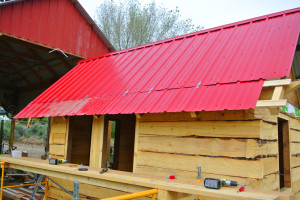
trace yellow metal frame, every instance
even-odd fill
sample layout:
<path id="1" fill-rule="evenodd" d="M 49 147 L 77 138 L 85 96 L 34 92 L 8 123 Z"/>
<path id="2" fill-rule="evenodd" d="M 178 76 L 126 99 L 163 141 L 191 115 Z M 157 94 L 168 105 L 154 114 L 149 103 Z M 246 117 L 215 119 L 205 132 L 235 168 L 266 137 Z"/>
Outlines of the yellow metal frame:
<path id="1" fill-rule="evenodd" d="M 1 168 L 2 168 L 1 181 L 0 199 L 1 200 L 2 200 L 3 194 L 3 189 L 8 188 L 21 187 L 25 186 L 38 185 L 45 185 L 44 199 L 47 200 L 48 185 L 48 181 L 47 177 L 46 177 L 44 182 L 36 183 L 24 184 L 20 185 L 4 186 L 3 187 L 4 175 L 5 164 L 8 164 L 5 162 L 0 162 Z"/>
<path id="2" fill-rule="evenodd" d="M 158 194 L 158 189 L 153 189 L 145 191 L 129 194 L 123 195 L 109 198 L 101 199 L 102 200 L 128 200 L 141 197 L 145 197 L 151 195 L 152 195 L 152 200 L 155 200 L 156 196 L 157 192 Z"/>

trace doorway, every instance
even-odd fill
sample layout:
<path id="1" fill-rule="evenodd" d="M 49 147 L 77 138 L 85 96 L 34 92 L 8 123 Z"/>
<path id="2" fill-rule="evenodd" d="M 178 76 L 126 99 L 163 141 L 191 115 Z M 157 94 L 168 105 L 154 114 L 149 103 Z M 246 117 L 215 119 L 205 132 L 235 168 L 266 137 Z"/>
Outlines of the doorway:
<path id="1" fill-rule="evenodd" d="M 67 160 L 72 163 L 77 164 L 89 165 L 90 153 L 91 136 L 92 128 L 92 116 L 73 116 L 75 117 L 70 117 L 69 129 L 68 150 Z"/>
<path id="2" fill-rule="evenodd" d="M 115 170 L 125 171 L 132 172 L 133 170 L 134 145 L 135 133 L 135 129 L 136 119 L 135 115 L 129 115 L 107 115 L 105 118 L 105 128 L 103 149 L 102 162 L 102 167 L 106 167 L 108 162 L 110 163 L 110 167 Z"/>
<path id="3" fill-rule="evenodd" d="M 279 159 L 279 164 L 280 184 L 280 188 L 290 188 L 291 186 L 290 166 L 290 151 L 289 132 L 289 128 L 288 121 L 280 118 L 278 118 L 278 139 Z"/>

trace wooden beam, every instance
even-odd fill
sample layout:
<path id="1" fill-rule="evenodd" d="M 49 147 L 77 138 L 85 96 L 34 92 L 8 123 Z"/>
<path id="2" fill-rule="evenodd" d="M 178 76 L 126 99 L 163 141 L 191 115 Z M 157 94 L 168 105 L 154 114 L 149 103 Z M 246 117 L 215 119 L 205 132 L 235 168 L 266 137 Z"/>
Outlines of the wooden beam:
<path id="1" fill-rule="evenodd" d="M 286 86 L 285 91 L 285 96 L 284 94 L 285 98 L 287 96 L 292 92 L 298 89 L 299 87 L 300 89 L 300 80 L 295 80 L 297 81 L 293 81 L 290 85 Z"/>
<path id="2" fill-rule="evenodd" d="M 276 86 L 274 89 L 273 96 L 272 94 L 272 99 L 270 100 L 279 100 L 283 98 L 284 93 L 283 86 Z"/>
<path id="3" fill-rule="evenodd" d="M 278 86 L 289 85 L 291 83 L 291 79 L 281 79 L 279 80 L 269 80 L 269 81 L 267 80 L 264 82 L 263 87 L 267 87 Z"/>
<path id="4" fill-rule="evenodd" d="M 31 158 L 11 158 L 10 156 L 0 155 L 0 161 L 9 162 L 9 167 L 22 170 L 46 175 L 73 181 L 75 180 L 81 183 L 85 183 L 97 186 L 109 188 L 121 191 L 133 193 L 155 188 L 159 190 L 164 190 L 171 192 L 190 194 L 195 195 L 201 195 L 209 197 L 225 199 L 258 200 L 292 199 L 293 195 L 277 192 L 270 192 L 247 189 L 245 192 L 237 193 L 235 188 L 227 188 L 225 187 L 218 190 L 206 189 L 201 183 L 197 183 L 194 181 L 174 180 L 170 181 L 169 179 L 156 179 L 152 176 L 137 176 L 133 173 L 110 170 L 104 174 L 99 173 L 100 169 L 88 167 L 88 171 L 82 172 L 75 169 L 68 164 L 54 165 L 49 165 L 47 161 Z"/>
<path id="5" fill-rule="evenodd" d="M 104 115 L 102 115 L 98 117 L 93 119 L 92 133 L 91 140 L 90 155 L 89 166 L 94 167 L 101 168 L 102 161 L 102 157 L 104 133 Z"/>
<path id="6" fill-rule="evenodd" d="M 193 118 L 197 118 L 197 113 L 195 112 L 190 112 L 191 117 Z"/>
<path id="7" fill-rule="evenodd" d="M 279 100 L 258 100 L 256 106 L 257 107 L 281 107 L 286 106 L 287 101 L 286 99 L 283 99 Z"/>
<path id="8" fill-rule="evenodd" d="M 136 118 L 141 119 L 143 115 L 144 114 L 140 114 L 136 113 L 135 116 L 136 114 Z"/>

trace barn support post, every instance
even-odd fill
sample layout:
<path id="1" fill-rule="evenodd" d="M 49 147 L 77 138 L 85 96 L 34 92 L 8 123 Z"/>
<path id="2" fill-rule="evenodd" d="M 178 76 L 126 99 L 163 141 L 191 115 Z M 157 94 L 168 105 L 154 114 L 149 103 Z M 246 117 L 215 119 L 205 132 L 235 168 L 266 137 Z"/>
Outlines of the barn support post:
<path id="1" fill-rule="evenodd" d="M 15 119 L 12 119 L 11 122 L 11 129 L 9 143 L 9 150 L 12 151 L 14 143 L 14 138 L 15 124 Z"/>

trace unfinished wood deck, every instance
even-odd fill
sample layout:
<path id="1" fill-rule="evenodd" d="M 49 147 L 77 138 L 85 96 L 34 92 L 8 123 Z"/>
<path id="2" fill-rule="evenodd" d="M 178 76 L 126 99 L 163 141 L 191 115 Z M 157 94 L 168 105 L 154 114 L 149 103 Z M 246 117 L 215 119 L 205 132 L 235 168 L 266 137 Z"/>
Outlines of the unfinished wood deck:
<path id="1" fill-rule="evenodd" d="M 205 188 L 202 183 L 191 182 L 185 181 L 164 179 L 130 173 L 111 170 L 107 173 L 103 174 L 99 173 L 100 169 L 96 168 L 88 167 L 89 171 L 78 171 L 76 167 L 70 167 L 69 164 L 53 165 L 49 165 L 48 161 L 32 158 L 13 158 L 7 155 L 0 155 L 0 161 L 8 163 L 8 167 L 41 174 L 53 177 L 74 181 L 78 181 L 82 183 L 85 183 L 102 187 L 114 189 L 130 193 L 147 190 L 153 188 L 157 188 L 159 192 L 158 195 L 158 199 L 172 199 L 171 195 L 176 195 L 180 193 L 187 195 L 200 195 L 225 199 L 286 199 L 293 199 L 293 196 L 287 194 L 276 192 L 262 192 L 262 191 L 246 189 L 246 192 L 237 193 L 237 188 L 223 188 L 219 190 L 214 190 Z"/>

